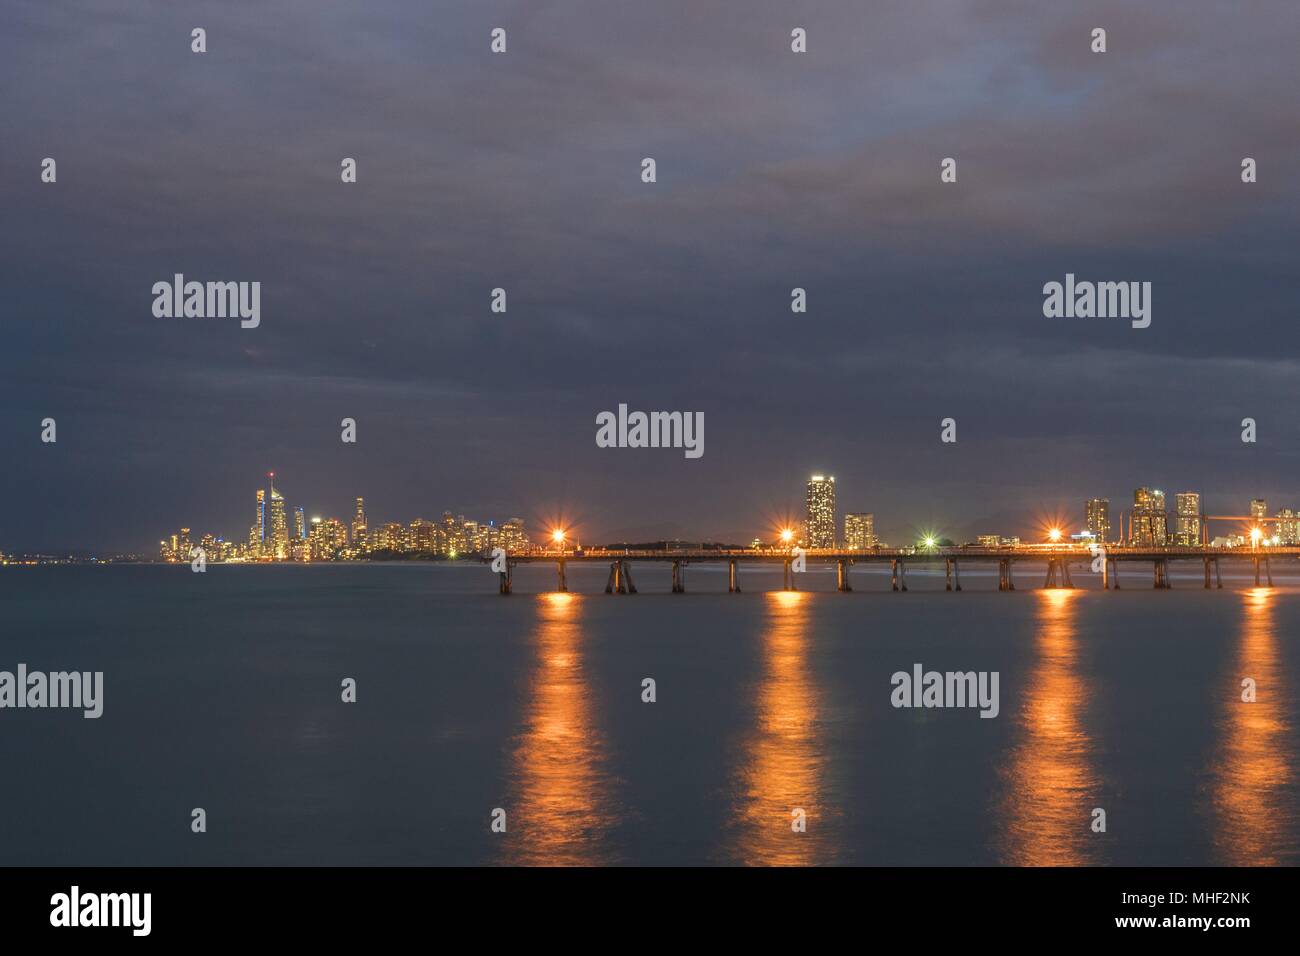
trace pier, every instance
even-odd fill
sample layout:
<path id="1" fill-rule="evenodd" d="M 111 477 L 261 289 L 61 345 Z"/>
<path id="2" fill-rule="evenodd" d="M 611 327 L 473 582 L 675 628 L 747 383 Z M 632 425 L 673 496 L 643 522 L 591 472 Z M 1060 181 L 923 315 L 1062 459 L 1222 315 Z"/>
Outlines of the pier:
<path id="1" fill-rule="evenodd" d="M 869 551 L 761 549 L 725 550 L 640 550 L 531 551 L 505 557 L 505 570 L 498 572 L 500 594 L 513 594 L 513 568 L 519 564 L 551 563 L 557 567 L 557 591 L 568 592 L 567 570 L 570 563 L 609 564 L 605 593 L 613 595 L 637 594 L 632 568 L 637 564 L 639 576 L 649 565 L 668 565 L 671 577 L 671 593 L 686 593 L 686 569 L 692 564 L 728 565 L 728 593 L 741 593 L 739 571 L 742 565 L 781 565 L 783 590 L 798 590 L 796 563 L 835 567 L 837 591 L 852 592 L 850 568 L 860 564 L 890 565 L 891 592 L 907 592 L 907 568 L 942 565 L 945 570 L 945 591 L 961 592 L 961 566 L 996 565 L 998 572 L 997 591 L 1016 591 L 1013 569 L 1016 562 L 1046 565 L 1045 589 L 1075 588 L 1069 569 L 1099 561 L 1103 590 L 1120 590 L 1122 577 L 1129 587 L 1140 586 L 1144 574 L 1132 565 L 1151 565 L 1150 586 L 1161 591 L 1173 589 L 1169 571 L 1172 562 L 1201 562 L 1204 589 L 1222 588 L 1221 563 L 1244 564 L 1253 572 L 1254 586 L 1272 586 L 1271 559 L 1300 560 L 1300 547 L 1270 547 L 1265 549 L 1189 547 L 1150 548 L 1114 546 L 1094 554 L 1082 547 L 1028 546 L 1009 548 L 956 547 L 928 549 L 874 549 Z M 1123 576 L 1119 573 L 1121 564 L 1130 566 Z"/>

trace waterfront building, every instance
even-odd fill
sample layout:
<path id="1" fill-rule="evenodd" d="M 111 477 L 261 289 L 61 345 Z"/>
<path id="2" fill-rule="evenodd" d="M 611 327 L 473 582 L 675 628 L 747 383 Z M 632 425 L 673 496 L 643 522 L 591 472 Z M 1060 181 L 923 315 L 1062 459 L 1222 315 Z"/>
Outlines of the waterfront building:
<path id="1" fill-rule="evenodd" d="M 512 517 L 500 526 L 499 540 L 500 546 L 510 553 L 514 553 L 527 550 L 530 545 L 525 529 L 525 524 L 522 518 Z"/>
<path id="2" fill-rule="evenodd" d="M 806 502 L 806 539 L 808 548 L 834 548 L 836 524 L 835 517 L 835 478 L 831 476 L 814 475 L 808 480 Z"/>
<path id="3" fill-rule="evenodd" d="M 1108 542 L 1112 540 L 1111 528 L 1109 512 L 1109 500 L 1105 498 L 1092 498 L 1085 501 L 1085 529 L 1099 542 Z"/>
<path id="4" fill-rule="evenodd" d="M 355 511 L 351 529 L 353 543 L 359 549 L 364 549 L 367 533 L 367 521 L 363 497 L 356 497 L 355 502 Z"/>
<path id="5" fill-rule="evenodd" d="M 270 554 L 277 560 L 283 560 L 289 557 L 289 536 L 285 510 L 285 500 L 275 487 L 274 482 L 274 472 L 268 474 L 270 485 Z"/>
<path id="6" fill-rule="evenodd" d="M 438 549 L 439 528 L 434 522 L 417 518 L 411 522 L 408 529 L 407 538 L 410 549 L 417 552 L 437 553 Z"/>
<path id="7" fill-rule="evenodd" d="M 1168 543 L 1166 501 L 1164 493 L 1160 490 L 1145 487 L 1134 490 L 1134 505 L 1130 515 L 1130 541 L 1134 546 L 1147 547 L 1164 547 Z"/>
<path id="8" fill-rule="evenodd" d="M 1279 510 L 1276 516 L 1274 533 L 1278 536 L 1280 544 L 1289 546 L 1300 544 L 1300 517 L 1293 509 L 1284 508 Z"/>
<path id="9" fill-rule="evenodd" d="M 876 542 L 874 531 L 874 513 L 846 513 L 844 520 L 844 545 L 847 550 L 870 550 Z"/>
<path id="10" fill-rule="evenodd" d="M 1186 492 L 1176 494 L 1175 513 L 1176 517 L 1175 536 L 1175 543 L 1184 546 L 1200 546 L 1202 536 L 1202 511 L 1200 493 Z"/>

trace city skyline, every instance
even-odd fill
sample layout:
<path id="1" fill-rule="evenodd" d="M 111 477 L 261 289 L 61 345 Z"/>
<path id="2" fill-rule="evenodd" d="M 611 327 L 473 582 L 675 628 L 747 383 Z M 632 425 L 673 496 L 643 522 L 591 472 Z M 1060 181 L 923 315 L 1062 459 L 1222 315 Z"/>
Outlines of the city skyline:
<path id="1" fill-rule="evenodd" d="M 580 525 L 557 514 L 534 525 L 539 540 L 530 543 L 523 517 L 482 521 L 444 510 L 436 521 L 423 518 L 370 522 L 363 495 L 355 498 L 351 524 L 341 518 L 312 513 L 309 523 L 305 506 L 296 506 L 296 531 L 290 536 L 284 520 L 284 498 L 275 487 L 275 472 L 267 472 L 268 489 L 257 489 L 255 519 L 244 542 L 210 532 L 196 537 L 186 525 L 158 543 L 163 560 L 187 561 L 191 546 L 201 546 L 212 560 L 318 560 L 361 557 L 378 552 L 420 553 L 448 557 L 487 552 L 499 545 L 512 551 L 545 546 L 552 533 L 562 533 L 570 546 L 581 537 Z M 1176 492 L 1170 529 L 1169 496 L 1162 490 L 1144 485 L 1134 490 L 1130 507 L 1117 509 L 1118 522 L 1113 522 L 1109 498 L 1094 497 L 1083 500 L 1079 522 L 1058 514 L 1040 518 L 1027 535 L 986 528 L 952 543 L 1004 546 L 1040 541 L 1092 541 L 1147 547 L 1214 545 L 1227 548 L 1251 543 L 1300 545 L 1300 514 L 1288 506 L 1271 511 L 1265 498 L 1250 498 L 1248 515 L 1211 514 L 1204 509 L 1200 492 Z M 845 511 L 841 519 L 837 509 L 835 477 L 815 473 L 807 480 L 804 519 L 780 518 L 752 539 L 752 546 L 797 545 L 817 549 L 865 550 L 891 547 L 876 531 L 875 512 Z M 902 546 L 953 540 L 943 528 L 914 528 Z M 683 538 L 649 536 L 646 540 L 689 540 L 728 543 L 725 539 L 699 535 Z M 272 505 L 268 531 L 267 500 Z"/>
<path id="2" fill-rule="evenodd" d="M 196 536 L 191 527 L 181 526 L 177 532 L 159 541 L 158 554 L 163 561 L 188 562 L 199 548 L 207 559 L 215 562 L 246 561 L 331 560 L 387 552 L 414 552 L 455 557 L 459 554 L 480 553 L 499 545 L 514 550 L 528 547 L 524 520 L 513 516 L 498 523 L 493 519 L 483 522 L 445 511 L 436 522 L 418 517 L 407 523 L 392 521 L 371 522 L 362 495 L 355 498 L 351 523 L 337 516 L 314 514 L 308 519 L 305 506 L 295 506 L 292 534 L 285 518 L 285 499 L 275 487 L 276 472 L 267 472 L 268 488 L 255 490 L 255 518 L 244 539 L 208 531 Z M 267 516 L 267 500 L 271 506 L 269 522 Z"/>
<path id="3" fill-rule="evenodd" d="M 1064 535 L 1079 538 L 1103 521 L 1111 536 L 1102 540 L 1155 544 L 1188 544 L 1201 530 L 1201 518 L 1207 514 L 1220 520 L 1209 529 L 1211 538 L 1249 537 L 1249 522 L 1265 528 L 1266 540 L 1276 531 L 1281 542 L 1300 543 L 1300 511 L 1288 505 L 1269 506 L 1267 497 L 1251 497 L 1247 515 L 1234 508 L 1206 510 L 1201 492 L 1168 493 L 1144 485 L 1132 492 L 1133 505 L 1115 507 L 1109 497 L 1084 498 L 1077 509 L 1032 507 L 998 521 L 958 518 L 951 522 L 920 522 L 901 516 L 887 516 L 883 526 L 894 530 L 892 534 L 882 533 L 878 511 L 861 509 L 863 494 L 853 492 L 849 499 L 851 510 L 838 511 L 832 489 L 825 519 L 834 526 L 833 545 L 846 544 L 850 538 L 846 523 L 852 522 L 864 539 L 886 545 L 892 539 L 905 546 L 932 534 L 965 543 L 1001 538 L 1003 543 L 1040 541 L 1048 528 L 1058 527 Z M 191 530 L 195 545 L 205 538 L 231 545 L 256 539 L 281 541 L 281 553 L 291 557 L 288 541 L 307 541 L 334 521 L 349 543 L 368 531 L 362 496 L 352 498 L 355 510 L 350 519 L 300 504 L 292 504 L 292 529 L 285 508 L 290 507 L 274 487 L 275 472 L 267 472 L 268 489 L 257 489 L 256 522 L 243 534 L 232 530 L 195 532 L 197 528 L 227 527 L 221 524 L 174 523 L 161 542 L 156 529 L 149 544 L 121 549 L 84 541 L 62 546 L 26 546 L 0 540 L 0 554 L 156 554 L 182 531 Z M 783 527 L 793 528 L 798 543 L 809 544 L 807 512 L 814 485 L 826 481 L 833 490 L 835 477 L 815 475 L 807 481 L 803 511 L 789 506 L 760 508 L 763 517 L 731 536 L 687 530 L 671 534 L 650 532 L 636 536 L 603 535 L 570 509 L 555 508 L 546 513 L 533 509 L 530 518 L 519 517 L 515 507 L 488 519 L 466 519 L 467 510 L 419 509 L 414 517 L 396 517 L 386 509 L 378 526 L 392 533 L 392 527 L 445 522 L 449 518 L 496 530 L 513 521 L 544 536 L 561 526 L 596 542 L 613 544 L 625 541 L 685 540 L 738 543 L 777 537 Z M 1156 523 L 1164 531 L 1152 533 L 1143 525 L 1142 496 L 1149 493 L 1162 497 L 1165 507 Z M 1179 512 L 1184 501 L 1195 502 L 1190 513 Z M 420 511 L 437 516 L 429 520 L 419 516 Z M 1094 521 L 1093 508 L 1100 509 Z"/>

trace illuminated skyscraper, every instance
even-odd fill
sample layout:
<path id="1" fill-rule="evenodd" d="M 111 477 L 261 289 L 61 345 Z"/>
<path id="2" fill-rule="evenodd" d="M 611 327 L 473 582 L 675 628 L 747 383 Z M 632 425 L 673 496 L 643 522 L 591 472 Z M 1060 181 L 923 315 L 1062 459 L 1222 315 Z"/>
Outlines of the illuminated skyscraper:
<path id="1" fill-rule="evenodd" d="M 874 531 L 874 513 L 846 513 L 844 520 L 844 545 L 849 550 L 870 550 L 876 542 Z"/>
<path id="2" fill-rule="evenodd" d="M 322 519 L 314 516 L 311 520 L 309 536 L 309 555 L 314 560 L 332 560 L 348 545 L 348 533 L 347 526 L 337 518 Z"/>
<path id="3" fill-rule="evenodd" d="M 295 536 L 299 541 L 303 541 L 307 540 L 308 534 L 304 509 L 302 506 L 295 509 Z"/>
<path id="4" fill-rule="evenodd" d="M 266 540 L 267 521 L 266 504 L 266 493 L 264 489 L 259 489 L 256 496 L 257 500 L 257 510 L 255 526 L 256 536 L 256 544 L 260 547 Z"/>
<path id="5" fill-rule="evenodd" d="M 1266 500 L 1261 498 L 1253 498 L 1250 503 L 1249 511 L 1252 528 L 1259 528 L 1265 538 L 1271 538 L 1274 532 L 1268 520 L 1268 509 Z"/>
<path id="6" fill-rule="evenodd" d="M 510 553 L 514 553 L 526 550 L 529 544 L 525 529 L 525 524 L 522 518 L 512 517 L 501 525 L 499 539 L 500 546 L 504 548 Z"/>
<path id="7" fill-rule="evenodd" d="M 274 485 L 274 472 L 269 474 L 270 484 L 270 542 L 273 555 L 278 560 L 283 560 L 289 556 L 289 538 L 285 510 L 285 502 L 283 496 L 279 494 Z"/>
<path id="8" fill-rule="evenodd" d="M 364 547 L 367 530 L 367 523 L 363 497 L 356 497 L 355 513 L 352 525 L 352 539 L 356 547 L 360 548 Z"/>
<path id="9" fill-rule="evenodd" d="M 462 515 L 460 519 L 463 525 L 466 551 L 483 552 L 486 546 L 487 536 L 487 530 L 476 521 L 464 519 Z"/>
<path id="10" fill-rule="evenodd" d="M 1134 505 L 1130 519 L 1130 541 L 1134 546 L 1157 547 L 1164 547 L 1168 540 L 1165 494 L 1160 490 L 1143 487 L 1134 491 Z"/>
<path id="11" fill-rule="evenodd" d="M 441 525 L 443 533 L 441 540 L 444 551 L 448 556 L 453 557 L 466 551 L 463 525 L 463 515 L 459 522 L 450 512 L 444 512 L 441 518 Z"/>
<path id="12" fill-rule="evenodd" d="M 1105 498 L 1094 498 L 1086 501 L 1085 506 L 1085 530 L 1094 536 L 1095 541 L 1103 543 L 1111 541 L 1111 528 L 1109 514 L 1109 501 Z"/>
<path id="13" fill-rule="evenodd" d="M 1283 508 L 1276 514 L 1274 532 L 1278 536 L 1280 545 L 1295 545 L 1300 543 L 1300 518 L 1293 509 Z"/>
<path id="14" fill-rule="evenodd" d="M 407 541 L 409 549 L 420 552 L 436 553 L 438 549 L 438 527 L 435 523 L 422 519 L 416 519 L 410 523 L 407 534 Z"/>
<path id="15" fill-rule="evenodd" d="M 813 475 L 807 484 L 806 539 L 809 548 L 833 548 L 835 544 L 836 519 L 835 514 L 835 480 L 833 476 Z"/>
<path id="16" fill-rule="evenodd" d="M 1201 502 L 1199 493 L 1188 492 L 1176 494 L 1175 510 L 1176 514 L 1175 544 L 1187 546 L 1196 546 L 1201 543 L 1202 533 L 1202 521 Z"/>
<path id="17" fill-rule="evenodd" d="M 407 547 L 406 543 L 407 535 L 405 526 L 398 522 L 389 522 L 378 527 L 373 534 L 373 549 L 380 551 L 390 550 L 396 552 L 406 551 Z"/>

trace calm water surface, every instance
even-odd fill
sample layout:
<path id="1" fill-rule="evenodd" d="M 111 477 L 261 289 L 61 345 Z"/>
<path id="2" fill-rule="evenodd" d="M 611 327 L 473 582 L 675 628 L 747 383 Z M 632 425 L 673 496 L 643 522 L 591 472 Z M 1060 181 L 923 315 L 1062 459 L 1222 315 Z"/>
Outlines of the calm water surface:
<path id="1" fill-rule="evenodd" d="M 208 567 L 6 568 L 0 571 L 0 670 L 104 670 L 104 717 L 90 721 L 71 711 L 0 710 L 0 864 L 1246 864 L 1300 863 L 1299 580 L 1275 574 L 1276 588 L 1253 589 L 1245 578 L 1226 578 L 1224 591 L 1202 591 L 1195 577 L 1175 578 L 1173 592 L 1149 591 L 1150 577 L 1125 569 L 1123 592 L 1099 592 L 1096 580 L 1075 571 L 1077 591 L 1035 591 L 1042 573 L 1022 572 L 1018 592 L 997 594 L 992 576 L 963 572 L 964 593 L 944 594 L 942 573 L 909 572 L 910 593 L 890 594 L 885 574 L 855 568 L 855 593 L 835 594 L 833 573 L 810 568 L 798 592 L 778 592 L 780 571 L 745 573 L 743 595 L 726 595 L 725 568 L 689 567 L 686 595 L 668 595 L 668 568 L 635 569 L 640 595 L 605 596 L 600 568 L 570 569 L 571 594 L 553 594 L 551 568 L 520 567 L 514 596 L 501 598 L 486 567 L 401 564 L 384 566 Z M 928 670 L 1000 671 L 1000 716 L 982 720 L 975 709 L 893 709 L 890 676 L 919 662 Z M 191 808 L 207 810 L 208 833 L 190 833 Z M 340 702 L 342 678 L 357 679 L 358 703 Z M 507 810 L 507 833 L 488 830 L 495 807 Z M 657 703 L 641 702 L 644 677 L 656 680 Z M 1240 701 L 1243 677 L 1257 684 L 1256 703 Z M 1089 829 L 1095 807 L 1106 810 L 1107 832 Z M 805 813 L 807 832 L 792 832 L 793 810 Z"/>

